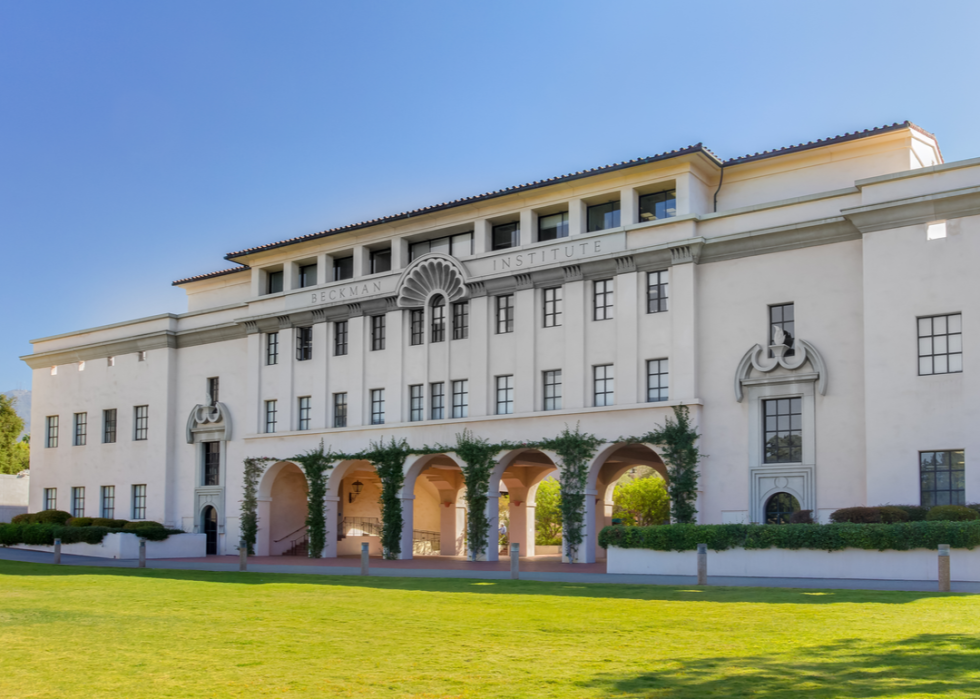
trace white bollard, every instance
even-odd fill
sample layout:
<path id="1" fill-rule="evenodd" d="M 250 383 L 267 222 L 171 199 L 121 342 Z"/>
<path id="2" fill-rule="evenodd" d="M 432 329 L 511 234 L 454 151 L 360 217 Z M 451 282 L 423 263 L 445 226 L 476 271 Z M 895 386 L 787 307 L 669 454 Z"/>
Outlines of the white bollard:
<path id="1" fill-rule="evenodd" d="M 520 558 L 519 557 L 520 546 L 519 542 L 510 543 L 510 577 L 515 580 L 519 579 Z"/>
<path id="2" fill-rule="evenodd" d="M 707 548 L 706 544 L 697 544 L 697 585 L 707 585 Z"/>
<path id="3" fill-rule="evenodd" d="M 369 542 L 361 542 L 361 570 L 360 574 L 363 576 L 369 576 Z"/>
<path id="4" fill-rule="evenodd" d="M 146 538 L 140 538 L 139 549 L 139 557 L 138 568 L 146 568 Z"/>
<path id="5" fill-rule="evenodd" d="M 61 564 L 61 539 L 57 537 L 54 541 L 54 545 L 53 562 L 56 566 Z"/>
<path id="6" fill-rule="evenodd" d="M 950 549 L 949 545 L 939 545 L 938 550 L 938 587 L 939 591 L 948 592 L 951 590 L 950 565 Z"/>

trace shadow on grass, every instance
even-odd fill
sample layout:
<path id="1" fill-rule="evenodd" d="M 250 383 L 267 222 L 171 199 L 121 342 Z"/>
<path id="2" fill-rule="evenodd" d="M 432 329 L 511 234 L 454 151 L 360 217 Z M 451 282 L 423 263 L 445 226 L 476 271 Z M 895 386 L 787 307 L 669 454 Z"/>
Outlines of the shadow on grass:
<path id="1" fill-rule="evenodd" d="M 778 655 L 730 658 L 707 658 L 688 663 L 672 662 L 668 668 L 625 678 L 600 676 L 582 686 L 601 690 L 604 696 L 626 699 L 654 697 L 677 699 L 712 696 L 737 697 L 749 696 L 770 699 L 842 697 L 957 696 L 980 696 L 980 635 L 923 634 L 892 643 L 873 645 L 854 639 L 819 646 L 796 649 L 800 657 L 789 660 Z"/>

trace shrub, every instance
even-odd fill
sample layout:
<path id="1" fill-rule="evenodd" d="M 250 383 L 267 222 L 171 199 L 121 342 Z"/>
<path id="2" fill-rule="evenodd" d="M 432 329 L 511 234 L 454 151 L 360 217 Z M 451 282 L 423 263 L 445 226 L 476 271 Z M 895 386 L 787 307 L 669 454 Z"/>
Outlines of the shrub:
<path id="1" fill-rule="evenodd" d="M 19 544 L 52 546 L 56 538 L 60 538 L 63 544 L 77 543 L 100 544 L 107 533 L 118 532 L 130 533 L 154 541 L 162 541 L 172 534 L 184 533 L 179 530 L 167 529 L 155 522 L 138 523 L 147 526 L 131 529 L 110 528 L 102 526 L 67 526 L 55 524 L 21 523 L 0 524 L 0 545 L 11 546 Z"/>
<path id="2" fill-rule="evenodd" d="M 790 521 L 791 524 L 814 524 L 814 520 L 812 514 L 812 510 L 799 510 L 791 514 Z"/>
<path id="3" fill-rule="evenodd" d="M 164 528 L 163 524 L 153 521 L 130 521 L 122 526 L 122 530 L 133 530 L 147 528 Z"/>
<path id="4" fill-rule="evenodd" d="M 909 515 L 908 521 L 925 521 L 930 508 L 926 506 L 916 505 L 893 505 L 889 507 L 894 507 L 902 510 Z"/>
<path id="5" fill-rule="evenodd" d="M 92 526 L 93 522 L 93 518 L 89 517 L 74 517 L 67 521 L 67 526 L 78 527 L 85 527 Z"/>
<path id="6" fill-rule="evenodd" d="M 105 518 L 92 518 L 92 526 L 113 528 L 114 529 L 121 529 L 129 522 L 126 520 L 121 520 Z"/>
<path id="7" fill-rule="evenodd" d="M 878 507 L 851 507 L 837 510 L 831 514 L 830 518 L 833 523 L 877 523 L 881 522 L 881 514 Z"/>
<path id="8" fill-rule="evenodd" d="M 960 522 L 980 519 L 980 513 L 966 506 L 948 505 L 931 507 L 927 517 L 927 521 L 945 521 Z"/>
<path id="9" fill-rule="evenodd" d="M 67 512 L 58 510 L 45 510 L 35 514 L 34 522 L 44 524 L 53 524 L 64 525 L 68 520 L 72 518 L 71 514 Z"/>
<path id="10" fill-rule="evenodd" d="M 23 514 L 15 515 L 10 522 L 13 524 L 26 524 L 33 523 L 35 515 L 26 513 Z"/>
<path id="11" fill-rule="evenodd" d="M 972 504 L 968 504 L 965 506 L 976 511 L 980 514 L 980 503 L 973 503 Z"/>
<path id="12" fill-rule="evenodd" d="M 901 508 L 893 506 L 882 506 L 877 508 L 880 515 L 880 520 L 882 523 L 889 524 L 910 521 L 910 514 Z"/>

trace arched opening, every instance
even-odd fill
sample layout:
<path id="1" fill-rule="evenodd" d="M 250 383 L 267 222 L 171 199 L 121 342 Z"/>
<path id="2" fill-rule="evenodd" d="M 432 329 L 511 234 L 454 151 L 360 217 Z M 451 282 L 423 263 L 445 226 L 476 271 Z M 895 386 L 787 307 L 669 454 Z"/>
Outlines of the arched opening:
<path id="1" fill-rule="evenodd" d="M 307 556 L 307 539 L 306 522 L 308 507 L 308 484 L 304 473 L 297 464 L 285 460 L 274 464 L 266 470 L 259 484 L 257 495 L 258 505 L 258 527 L 256 547 L 256 555 L 265 556 L 293 555 Z"/>
<path id="2" fill-rule="evenodd" d="M 537 502 L 538 492 L 543 480 L 557 481 L 558 471 L 554 456 L 538 449 L 521 449 L 503 455 L 491 475 L 489 485 L 491 530 L 490 535 L 491 543 L 497 543 L 500 537 L 504 539 L 500 548 L 492 547 L 488 552 L 489 560 L 496 560 L 500 554 L 509 555 L 509 543 L 519 543 L 521 557 L 561 556 L 561 545 L 553 542 L 539 543 L 545 541 L 539 536 Z"/>
<path id="3" fill-rule="evenodd" d="M 433 296 L 430 304 L 431 308 L 431 342 L 443 342 L 446 338 L 446 298 L 441 294 L 437 294 Z"/>
<path id="4" fill-rule="evenodd" d="M 792 515 L 801 509 L 799 502 L 792 494 L 785 492 L 777 492 L 767 499 L 765 510 L 765 523 L 770 524 L 788 524 Z"/>
<path id="5" fill-rule="evenodd" d="M 202 523 L 202 530 L 206 536 L 206 555 L 217 555 L 218 523 L 218 515 L 216 510 L 212 505 L 208 505 L 203 508 L 201 515 Z"/>
<path id="6" fill-rule="evenodd" d="M 326 556 L 360 556 L 362 543 L 368 543 L 369 556 L 382 556 L 381 535 L 381 510 L 382 482 L 373 465 L 367 460 L 340 462 L 331 472 L 328 480 L 326 504 L 327 547 Z"/>
<path id="7" fill-rule="evenodd" d="M 404 517 L 404 528 L 402 540 L 402 558 L 425 555 L 462 556 L 466 554 L 466 509 L 464 481 L 461 467 L 451 455 L 445 454 L 419 456 L 408 468 L 403 489 Z M 409 546 L 408 532 L 412 534 L 410 541 L 411 556 L 407 555 Z"/>

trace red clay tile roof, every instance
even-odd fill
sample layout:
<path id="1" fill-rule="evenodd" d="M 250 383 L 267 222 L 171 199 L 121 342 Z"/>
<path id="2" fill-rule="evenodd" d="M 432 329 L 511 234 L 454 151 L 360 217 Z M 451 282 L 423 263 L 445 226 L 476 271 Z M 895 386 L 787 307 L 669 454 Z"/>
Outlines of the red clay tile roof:
<path id="1" fill-rule="evenodd" d="M 240 267 L 222 270 L 194 276 L 178 280 L 172 282 L 172 286 L 182 285 L 186 283 L 199 281 L 235 273 L 243 271 L 250 270 L 250 266 L 245 265 L 240 266 Z"/>

